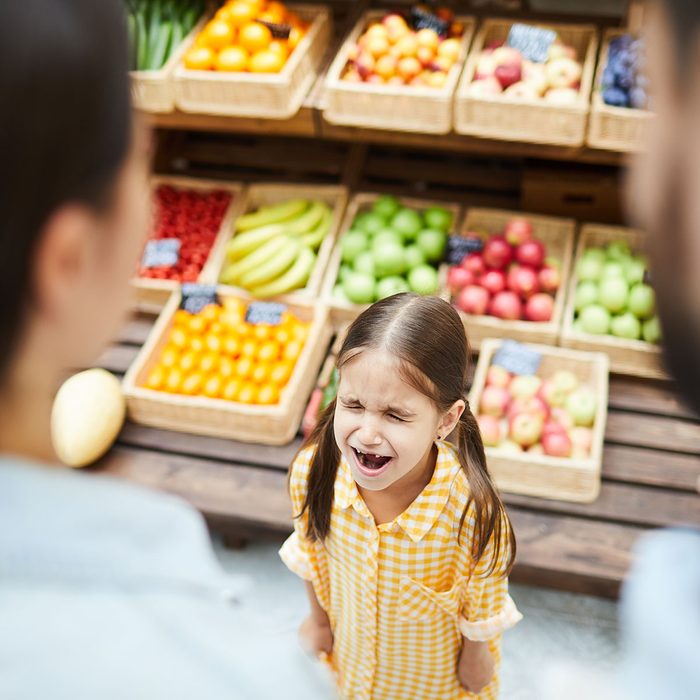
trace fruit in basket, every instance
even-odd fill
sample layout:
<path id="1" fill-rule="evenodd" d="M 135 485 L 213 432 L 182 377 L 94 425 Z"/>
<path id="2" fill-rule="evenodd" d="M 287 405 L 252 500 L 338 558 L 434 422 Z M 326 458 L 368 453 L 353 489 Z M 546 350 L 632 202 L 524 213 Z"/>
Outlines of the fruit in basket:
<path id="1" fill-rule="evenodd" d="M 576 426 L 590 427 L 594 421 L 597 408 L 597 399 L 591 390 L 585 387 L 581 387 L 572 393 L 568 398 L 566 404 L 566 409 L 572 417 Z"/>
<path id="2" fill-rule="evenodd" d="M 643 40 L 629 34 L 613 37 L 609 45 L 607 63 L 603 71 L 600 88 L 603 101 L 610 106 L 619 107 L 630 107 L 638 109 L 649 109 L 648 86 L 650 81 L 645 73 L 645 48 Z"/>
<path id="3" fill-rule="evenodd" d="M 599 303 L 612 313 L 617 313 L 621 312 L 626 308 L 628 297 L 628 285 L 622 277 L 612 276 L 604 278 L 600 283 L 599 288 Z"/>
<path id="4" fill-rule="evenodd" d="M 573 448 L 572 441 L 568 434 L 562 429 L 558 430 L 554 430 L 544 433 L 542 437 L 542 447 L 545 455 L 556 457 L 571 457 Z"/>
<path id="5" fill-rule="evenodd" d="M 508 434 L 511 439 L 522 447 L 526 448 L 531 446 L 538 442 L 542 434 L 543 425 L 543 421 L 540 416 L 524 412 L 516 415 L 510 420 Z"/>
<path id="6" fill-rule="evenodd" d="M 346 296 L 352 303 L 359 304 L 368 304 L 374 302 L 377 296 L 376 287 L 376 282 L 374 277 L 365 273 L 357 272 L 350 272 L 347 276 L 343 283 L 343 290 Z"/>
<path id="7" fill-rule="evenodd" d="M 493 297 L 490 302 L 488 308 L 488 313 L 493 316 L 506 320 L 516 320 L 520 319 L 523 313 L 523 305 L 518 295 L 512 291 L 502 291 Z"/>
<path id="8" fill-rule="evenodd" d="M 498 418 L 504 416 L 509 404 L 511 396 L 510 392 L 506 388 L 493 385 L 487 385 L 482 394 L 479 407 L 481 413 L 486 415 L 493 416 Z"/>
<path id="9" fill-rule="evenodd" d="M 542 242 L 535 239 L 525 241 L 516 247 L 515 259 L 522 265 L 537 269 L 543 266 L 546 255 L 546 250 Z"/>
<path id="10" fill-rule="evenodd" d="M 524 312 L 525 320 L 536 322 L 549 322 L 552 317 L 554 309 L 554 301 L 552 295 L 541 292 L 535 294 L 526 301 Z"/>
<path id="11" fill-rule="evenodd" d="M 610 314 L 606 308 L 598 304 L 593 304 L 584 308 L 579 315 L 582 330 L 586 333 L 594 335 L 603 335 L 609 332 L 611 319 Z"/>
<path id="12" fill-rule="evenodd" d="M 391 276 L 380 280 L 377 284 L 377 296 L 378 300 L 401 293 L 410 291 L 409 285 L 403 277 L 397 276 Z"/>
<path id="13" fill-rule="evenodd" d="M 408 275 L 408 281 L 411 291 L 421 295 L 428 296 L 438 293 L 439 283 L 438 274 L 436 269 L 426 264 L 413 268 Z"/>
<path id="14" fill-rule="evenodd" d="M 496 235 L 489 238 L 484 247 L 482 255 L 484 263 L 487 267 L 498 269 L 506 268 L 512 260 L 513 256 L 513 251 L 511 247 L 503 236 Z"/>
<path id="15" fill-rule="evenodd" d="M 502 437 L 501 425 L 500 424 L 499 419 L 491 415 L 482 414 L 477 417 L 477 421 L 484 446 L 490 447 L 494 447 L 501 443 Z"/>
<path id="16" fill-rule="evenodd" d="M 536 396 L 542 384 L 542 380 L 537 375 L 518 375 L 510 382 L 510 392 L 515 399 L 527 400 Z"/>
<path id="17" fill-rule="evenodd" d="M 658 317 L 656 316 L 644 322 L 642 328 L 642 337 L 646 342 L 653 343 L 659 343 L 661 340 L 661 326 Z"/>
<path id="18" fill-rule="evenodd" d="M 486 386 L 494 386 L 502 388 L 508 388 L 512 380 L 512 375 L 506 370 L 504 368 L 497 365 L 491 365 L 488 369 L 486 377 Z"/>
<path id="19" fill-rule="evenodd" d="M 642 331 L 641 324 L 637 317 L 632 312 L 626 312 L 613 317 L 611 322 L 610 329 L 613 336 L 634 340 L 639 339 Z"/>
<path id="20" fill-rule="evenodd" d="M 517 294 L 522 299 L 526 301 L 539 291 L 538 272 L 533 268 L 522 265 L 514 264 L 509 269 L 507 279 L 507 285 L 509 289 Z"/>
<path id="21" fill-rule="evenodd" d="M 486 313 L 489 304 L 490 296 L 488 292 L 484 287 L 477 285 L 471 285 L 462 289 L 456 299 L 456 303 L 459 309 L 468 314 L 478 315 L 482 315 Z"/>

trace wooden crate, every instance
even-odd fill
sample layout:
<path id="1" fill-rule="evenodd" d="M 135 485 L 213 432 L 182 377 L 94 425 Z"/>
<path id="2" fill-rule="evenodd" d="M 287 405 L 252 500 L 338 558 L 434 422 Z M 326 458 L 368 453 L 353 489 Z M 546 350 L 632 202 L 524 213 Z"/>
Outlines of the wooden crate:
<path id="1" fill-rule="evenodd" d="M 133 103 L 136 108 L 146 112 L 155 113 L 168 113 L 173 111 L 175 107 L 175 94 L 173 78 L 173 73 L 187 51 L 210 17 L 209 13 L 204 15 L 183 41 L 171 54 L 164 66 L 157 70 L 130 71 L 132 97 Z"/>
<path id="2" fill-rule="evenodd" d="M 660 346 L 640 340 L 632 340 L 620 338 L 610 335 L 591 335 L 574 331 L 573 324 L 575 314 L 574 299 L 577 282 L 575 269 L 586 248 L 590 246 L 604 246 L 615 240 L 627 241 L 633 251 L 639 251 L 642 247 L 643 235 L 641 231 L 622 227 L 605 226 L 597 224 L 585 224 L 582 226 L 570 279 L 560 344 L 565 347 L 602 352 L 608 355 L 612 372 L 652 378 L 669 378 L 662 365 L 662 352 Z"/>
<path id="3" fill-rule="evenodd" d="M 139 353 L 124 377 L 123 389 L 127 402 L 128 415 L 134 422 L 166 429 L 271 445 L 281 445 L 290 442 L 298 431 L 303 412 L 326 353 L 331 334 L 327 308 L 321 305 L 300 302 L 288 305 L 290 310 L 304 320 L 312 320 L 310 331 L 289 382 L 282 392 L 280 404 L 267 406 L 247 405 L 225 400 L 172 394 L 143 388 L 146 378 L 156 363 L 165 344 L 182 297 L 178 291 L 173 293 Z M 251 302 L 250 297 L 232 293 L 224 288 L 219 288 L 219 297 L 235 297 Z"/>
<path id="4" fill-rule="evenodd" d="M 476 97 L 469 94 L 469 87 L 473 80 L 479 56 L 484 46 L 494 41 L 504 41 L 514 21 L 505 19 L 489 19 L 484 21 L 475 39 L 456 94 L 455 103 L 455 129 L 458 133 L 500 140 L 532 142 L 544 144 L 578 146 L 583 145 L 586 133 L 586 126 L 598 41 L 596 28 L 592 25 L 542 24 L 535 22 L 523 22 L 553 29 L 562 41 L 574 47 L 583 66 L 578 100 L 572 105 L 552 105 L 542 99 L 532 100 L 518 100 L 498 95 L 491 97 Z"/>
<path id="5" fill-rule="evenodd" d="M 645 145 L 645 136 L 653 115 L 651 111 L 638 109 L 609 106 L 602 100 L 601 89 L 602 76 L 608 60 L 609 46 L 611 40 L 626 33 L 623 29 L 607 29 L 604 34 L 593 91 L 587 142 L 590 147 L 625 152 L 635 152 L 643 149 Z"/>
<path id="6" fill-rule="evenodd" d="M 335 244 L 337 233 L 347 206 L 348 190 L 344 186 L 277 183 L 258 183 L 248 187 L 237 212 L 237 217 L 266 205 L 282 202 L 294 198 L 306 198 L 320 200 L 329 205 L 333 211 L 333 218 L 329 231 L 319 249 L 314 269 L 306 286 L 287 295 L 287 299 L 302 298 L 309 300 L 317 299 L 320 294 L 325 273 Z M 226 259 L 226 244 L 232 237 L 235 220 L 233 218 L 222 243 L 211 256 L 207 269 L 206 282 L 216 284 Z"/>
<path id="7" fill-rule="evenodd" d="M 214 270 L 215 261 L 221 257 L 223 249 L 229 237 L 233 222 L 238 215 L 245 197 L 245 189 L 242 184 L 233 182 L 175 176 L 156 176 L 151 179 L 152 191 L 162 185 L 168 185 L 178 189 L 205 191 L 218 189 L 228 191 L 232 196 L 232 200 L 223 218 L 218 234 L 210 251 L 209 256 L 199 275 L 198 283 L 208 283 L 215 279 L 217 274 Z M 173 292 L 179 288 L 180 283 L 176 281 L 137 277 L 131 280 L 134 305 L 141 311 L 158 313 L 166 303 Z"/>
<path id="8" fill-rule="evenodd" d="M 607 415 L 608 393 L 608 358 L 602 353 L 587 353 L 540 345 L 531 345 L 543 356 L 537 375 L 545 378 L 558 370 L 567 370 L 573 372 L 583 384 L 587 385 L 595 392 L 598 401 L 597 412 L 594 423 L 591 453 L 588 459 L 562 458 L 524 453 L 515 453 L 492 447 L 485 448 L 489 469 L 499 489 L 504 491 L 549 499 L 579 502 L 593 502 L 600 492 L 603 444 Z M 476 370 L 469 397 L 471 408 L 477 413 L 486 380 L 486 375 L 495 353 L 500 348 L 502 341 L 495 339 L 485 339 L 482 344 Z"/>
<path id="9" fill-rule="evenodd" d="M 372 10 L 364 14 L 348 36 L 328 71 L 324 86 L 325 96 L 324 118 L 332 124 L 414 132 L 437 133 L 448 133 L 452 127 L 452 105 L 453 97 L 475 28 L 475 19 L 468 17 L 457 17 L 466 26 L 461 42 L 460 57 L 451 70 L 445 85 L 439 89 L 420 86 L 356 84 L 342 81 L 341 75 L 347 63 L 350 50 L 371 22 L 379 20 L 385 15 L 386 11 Z"/>
<path id="10" fill-rule="evenodd" d="M 179 65 L 174 72 L 176 105 L 184 112 L 229 116 L 287 119 L 296 114 L 318 75 L 318 71 L 332 34 L 332 15 L 327 7 L 316 5 L 290 5 L 289 9 L 295 12 L 305 21 L 311 23 L 308 31 L 278 74 L 227 73 L 214 71 L 194 71 Z"/>
<path id="11" fill-rule="evenodd" d="M 555 257 L 561 261 L 561 284 L 555 296 L 554 310 L 550 322 L 535 322 L 519 320 L 511 321 L 485 315 L 479 316 L 460 312 L 470 344 L 473 349 L 478 349 L 486 338 L 507 338 L 524 342 L 532 342 L 556 345 L 561 331 L 570 268 L 574 250 L 575 222 L 571 219 L 567 219 L 534 215 L 528 213 L 496 209 L 478 208 L 470 208 L 467 212 L 460 228 L 460 235 L 473 234 L 480 234 L 484 240 L 488 240 L 489 234 L 499 233 L 507 222 L 514 217 L 524 217 L 533 223 L 534 236 L 546 244 L 548 255 Z M 447 300 L 451 299 L 450 291 L 446 285 L 448 265 L 444 265 L 440 275 L 444 285 L 440 294 Z"/>
<path id="12" fill-rule="evenodd" d="M 331 308 L 331 317 L 334 324 L 350 323 L 370 305 L 360 305 L 349 303 L 345 303 L 333 298 L 333 292 L 342 260 L 342 251 L 341 247 L 342 235 L 350 229 L 355 218 L 358 214 L 369 209 L 378 198 L 383 195 L 377 193 L 358 193 L 351 199 L 341 226 L 337 241 L 329 262 L 323 286 L 322 300 Z M 404 206 L 420 209 L 425 209 L 432 206 L 441 206 L 453 213 L 453 231 L 458 223 L 461 210 L 461 205 L 439 201 L 418 199 L 407 197 L 397 197 L 398 201 Z"/>

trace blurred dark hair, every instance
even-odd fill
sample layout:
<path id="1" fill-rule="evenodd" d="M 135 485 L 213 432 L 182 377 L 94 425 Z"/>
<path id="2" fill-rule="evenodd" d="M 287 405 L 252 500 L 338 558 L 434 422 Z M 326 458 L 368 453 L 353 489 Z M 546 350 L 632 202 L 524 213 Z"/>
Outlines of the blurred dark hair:
<path id="1" fill-rule="evenodd" d="M 2 163 L 0 170 L 0 381 L 4 375 L 22 331 L 23 320 L 31 303 L 32 259 L 43 226 L 56 209 L 69 202 L 82 203 L 98 211 L 108 206 L 115 179 L 127 153 L 131 136 L 131 113 L 126 26 L 123 0 L 1 0 L 0 5 L 0 148 Z"/>

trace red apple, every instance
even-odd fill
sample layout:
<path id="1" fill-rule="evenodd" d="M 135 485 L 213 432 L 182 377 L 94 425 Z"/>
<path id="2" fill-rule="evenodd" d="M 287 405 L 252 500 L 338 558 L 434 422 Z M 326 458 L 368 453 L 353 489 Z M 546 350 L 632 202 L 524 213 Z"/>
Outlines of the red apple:
<path id="1" fill-rule="evenodd" d="M 572 442 L 568 435 L 565 431 L 554 431 L 542 435 L 542 444 L 545 455 L 557 457 L 570 457 L 572 450 Z"/>
<path id="2" fill-rule="evenodd" d="M 482 254 L 486 266 L 496 269 L 503 269 L 512 261 L 513 252 L 511 247 L 503 236 L 492 236 L 485 244 Z"/>
<path id="3" fill-rule="evenodd" d="M 530 321 L 537 322 L 547 322 L 551 319 L 554 308 L 554 302 L 553 297 L 545 293 L 538 293 L 529 298 L 525 306 L 525 318 Z"/>
<path id="4" fill-rule="evenodd" d="M 514 265 L 509 268 L 507 279 L 507 285 L 509 289 L 523 299 L 527 299 L 539 291 L 537 274 L 533 268 L 519 265 Z"/>
<path id="5" fill-rule="evenodd" d="M 455 293 L 467 286 L 474 284 L 476 278 L 473 272 L 470 271 L 459 266 L 454 266 L 449 269 L 447 281 L 449 288 Z"/>
<path id="6" fill-rule="evenodd" d="M 457 305 L 464 313 L 478 315 L 482 315 L 486 313 L 489 304 L 490 296 L 487 290 L 480 286 L 476 285 L 469 285 L 461 291 L 457 299 Z"/>
<path id="7" fill-rule="evenodd" d="M 521 244 L 516 250 L 515 255 L 516 259 L 520 264 L 529 266 L 533 268 L 539 269 L 544 262 L 546 254 L 545 248 L 542 242 L 536 239 L 532 239 Z"/>
<path id="8" fill-rule="evenodd" d="M 516 48 L 499 45 L 501 46 L 488 45 L 490 46 L 494 46 L 493 57 L 497 65 L 512 65 L 521 68 L 522 66 L 522 54 Z"/>
<path id="9" fill-rule="evenodd" d="M 479 282 L 491 295 L 495 295 L 505 290 L 506 288 L 506 280 L 504 272 L 500 270 L 487 270 L 480 279 Z"/>
<path id="10" fill-rule="evenodd" d="M 509 425 L 509 437 L 514 441 L 524 447 L 530 447 L 539 441 L 542 433 L 543 421 L 540 416 L 528 413 L 521 413 L 512 418 Z"/>
<path id="11" fill-rule="evenodd" d="M 503 291 L 496 295 L 491 301 L 488 307 L 488 313 L 496 317 L 507 320 L 517 320 L 521 318 L 522 312 L 522 304 L 517 294 L 511 291 Z"/>
<path id="12" fill-rule="evenodd" d="M 546 265 L 538 272 L 538 279 L 541 289 L 545 292 L 553 294 L 558 290 L 561 284 L 561 272 L 557 268 Z"/>
<path id="13" fill-rule="evenodd" d="M 482 414 L 477 417 L 477 421 L 484 446 L 497 446 L 501 440 L 501 428 L 499 419 L 493 416 Z"/>
<path id="14" fill-rule="evenodd" d="M 477 252 L 478 253 L 470 253 L 462 260 L 461 267 L 471 272 L 478 278 L 485 272 L 486 268 L 482 254 Z"/>
<path id="15" fill-rule="evenodd" d="M 497 365 L 491 365 L 487 371 L 486 380 L 487 386 L 496 386 L 507 389 L 513 376 L 505 369 Z"/>
<path id="16" fill-rule="evenodd" d="M 532 224 L 529 220 L 522 218 L 514 218 L 507 222 L 503 230 L 503 234 L 509 244 L 513 246 L 518 246 L 527 241 L 532 239 L 533 233 L 533 228 Z"/>
<path id="17" fill-rule="evenodd" d="M 495 78 L 497 79 L 504 90 L 510 86 L 521 81 L 522 73 L 521 65 L 511 64 L 496 65 L 494 73 Z"/>
<path id="18" fill-rule="evenodd" d="M 493 416 L 499 418 L 505 415 L 510 399 L 510 393 L 504 388 L 492 385 L 485 387 L 482 393 L 480 401 L 480 412 L 486 415 Z"/>
<path id="19" fill-rule="evenodd" d="M 547 435 L 554 432 L 557 433 L 562 433 L 566 434 L 567 432 L 563 426 L 554 420 L 550 418 L 550 419 L 545 422 L 542 433 L 543 438 Z"/>

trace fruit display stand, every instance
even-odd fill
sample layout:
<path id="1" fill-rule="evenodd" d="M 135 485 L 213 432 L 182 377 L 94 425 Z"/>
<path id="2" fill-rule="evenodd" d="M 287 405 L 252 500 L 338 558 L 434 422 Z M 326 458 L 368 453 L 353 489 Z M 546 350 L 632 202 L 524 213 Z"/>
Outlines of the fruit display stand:
<path id="1" fill-rule="evenodd" d="M 197 281 L 201 283 L 210 283 L 216 280 L 216 264 L 223 253 L 223 249 L 230 235 L 232 224 L 238 215 L 243 204 L 246 188 L 240 183 L 225 181 L 194 178 L 179 176 L 156 176 L 150 179 L 153 193 L 160 185 L 167 185 L 179 190 L 192 190 L 200 192 L 206 192 L 214 190 L 222 190 L 231 194 L 232 199 L 220 225 L 217 235 Z M 149 278 L 136 276 L 130 281 L 133 292 L 133 304 L 142 311 L 159 312 L 170 298 L 171 294 L 179 288 L 180 283 L 174 280 Z"/>
<path id="2" fill-rule="evenodd" d="M 645 132 L 654 114 L 648 110 L 610 106 L 604 102 L 601 93 L 601 88 L 603 72 L 607 63 L 610 42 L 613 38 L 624 35 L 625 31 L 618 29 L 608 29 L 604 32 L 591 101 L 591 108 L 587 141 L 588 145 L 594 148 L 605 149 L 621 152 L 635 152 L 641 150 L 644 144 Z"/>
<path id="3" fill-rule="evenodd" d="M 380 20 L 387 13 L 373 10 L 363 15 L 345 41 L 328 70 L 324 84 L 324 119 L 333 124 L 412 132 L 446 134 L 452 129 L 453 97 L 475 28 L 475 19 L 468 17 L 458 17 L 457 20 L 464 24 L 464 32 L 460 40 L 461 50 L 457 62 L 451 67 L 445 84 L 439 88 L 432 88 L 427 86 L 353 83 L 342 80 L 342 73 L 348 61 L 350 51 L 370 23 Z"/>
<path id="4" fill-rule="evenodd" d="M 330 259 L 323 285 L 322 300 L 330 307 L 332 323 L 336 324 L 351 322 L 369 306 L 342 301 L 334 297 L 333 291 L 337 281 L 342 261 L 342 235 L 350 229 L 357 215 L 370 209 L 373 204 L 382 196 L 377 193 L 357 193 L 351 199 L 341 226 L 337 242 Z M 410 197 L 397 197 L 402 206 L 417 209 L 426 209 L 432 206 L 442 207 L 451 213 L 454 227 L 459 220 L 461 209 L 460 205 L 450 203 L 426 200 Z"/>
<path id="5" fill-rule="evenodd" d="M 162 312 L 138 355 L 124 377 L 123 386 L 129 417 L 135 422 L 154 427 L 259 443 L 266 445 L 281 445 L 290 442 L 298 431 L 307 398 L 313 387 L 331 336 L 327 309 L 321 305 L 297 302 L 288 305 L 288 309 L 303 321 L 311 322 L 310 330 L 290 378 L 282 393 L 278 404 L 270 405 L 251 405 L 223 399 L 175 394 L 145 388 L 146 381 L 165 345 L 181 301 L 180 292 L 174 292 Z M 251 298 L 233 294 L 228 290 L 219 287 L 218 294 L 221 299 L 230 297 L 249 302 Z"/>
<path id="6" fill-rule="evenodd" d="M 540 345 L 527 346 L 540 353 L 542 357 L 537 376 L 548 376 L 559 370 L 566 370 L 576 375 L 580 382 L 591 388 L 597 398 L 597 408 L 592 430 L 592 444 L 589 458 L 567 458 L 521 452 L 506 451 L 497 447 L 486 447 L 486 454 L 489 468 L 499 488 L 504 491 L 543 498 L 587 503 L 595 500 L 600 493 L 602 455 L 608 403 L 608 361 L 605 355 L 598 353 L 587 353 Z M 482 393 L 486 383 L 486 375 L 495 355 L 503 341 L 495 339 L 485 339 L 482 343 L 475 374 L 469 396 L 469 401 L 474 410 L 480 405 Z"/>
<path id="7" fill-rule="evenodd" d="M 483 49 L 494 41 L 505 41 L 514 21 L 502 19 L 486 19 L 476 36 L 456 93 L 455 102 L 455 131 L 462 134 L 509 141 L 529 141 L 537 143 L 564 146 L 581 146 L 584 142 L 598 41 L 596 28 L 592 25 L 539 24 L 535 26 L 549 28 L 557 32 L 561 41 L 575 49 L 582 68 L 578 98 L 570 104 L 547 103 L 544 99 L 518 99 L 498 94 L 491 96 L 477 96 L 470 93 L 470 86 L 475 76 L 478 60 Z"/>
<path id="8" fill-rule="evenodd" d="M 469 208 L 460 227 L 461 236 L 478 234 L 484 239 L 488 238 L 487 234 L 500 232 L 508 221 L 515 217 L 525 218 L 532 223 L 535 238 L 541 240 L 547 247 L 548 254 L 560 261 L 561 282 L 554 299 L 554 308 L 550 322 L 534 322 L 522 320 L 506 320 L 487 315 L 466 314 L 459 311 L 465 326 L 468 339 L 473 349 L 479 349 L 485 338 L 507 338 L 524 342 L 542 343 L 555 345 L 561 332 L 564 315 L 566 295 L 574 249 L 576 226 L 573 220 L 554 217 L 539 216 L 527 213 L 485 208 Z M 450 301 L 450 291 L 446 285 L 448 266 L 444 265 L 441 271 L 442 288 L 441 296 Z"/>
<path id="9" fill-rule="evenodd" d="M 633 229 L 592 224 L 584 224 L 581 229 L 570 280 L 561 338 L 561 345 L 565 347 L 606 353 L 610 360 L 610 367 L 613 372 L 657 379 L 668 378 L 662 363 L 662 352 L 660 346 L 640 340 L 633 340 L 607 335 L 593 335 L 577 331 L 574 327 L 574 307 L 577 282 L 575 270 L 585 251 L 588 246 L 604 246 L 613 241 L 627 241 L 632 251 L 642 250 L 642 232 Z"/>
<path id="10" fill-rule="evenodd" d="M 328 9 L 322 6 L 310 5 L 290 5 L 289 9 L 297 13 L 301 19 L 310 23 L 310 27 L 279 73 L 262 74 L 189 70 L 180 64 L 174 71 L 175 99 L 178 108 L 185 112 L 275 119 L 287 119 L 297 113 L 304 99 L 316 79 L 332 33 L 332 17 Z"/>
<path id="11" fill-rule="evenodd" d="M 288 299 L 299 298 L 312 301 L 318 299 L 321 292 L 323 280 L 334 248 L 337 236 L 348 202 L 348 189 L 338 185 L 313 185 L 282 183 L 254 183 L 247 188 L 237 213 L 239 216 L 269 205 L 273 205 L 294 199 L 305 199 L 322 202 L 332 209 L 332 218 L 328 230 L 318 250 L 314 266 L 308 281 L 303 288 L 289 293 Z M 208 268 L 207 282 L 216 283 L 225 264 L 226 258 L 226 243 L 231 240 L 235 225 L 235 218 L 231 223 L 222 245 L 217 247 L 216 253 L 211 256 L 211 264 Z"/>

